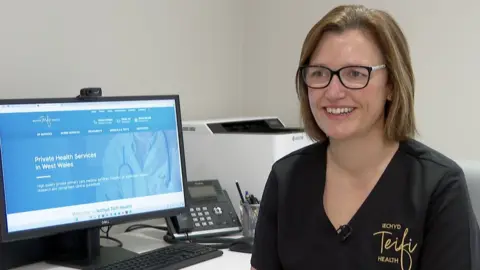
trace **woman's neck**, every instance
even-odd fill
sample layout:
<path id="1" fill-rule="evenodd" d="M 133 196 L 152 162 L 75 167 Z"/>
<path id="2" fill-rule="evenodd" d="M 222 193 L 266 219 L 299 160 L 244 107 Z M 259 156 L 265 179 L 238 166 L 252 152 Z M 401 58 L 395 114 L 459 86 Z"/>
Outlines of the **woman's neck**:
<path id="1" fill-rule="evenodd" d="M 383 164 L 386 158 L 390 158 L 394 152 L 398 149 L 399 142 L 386 139 L 384 133 L 383 129 L 379 130 L 373 131 L 364 136 L 341 141 L 335 140 L 330 140 L 329 147 L 329 152 L 330 160 L 334 162 L 336 166 L 340 167 L 341 169 L 353 174 L 360 173 L 373 169 L 381 164 Z"/>

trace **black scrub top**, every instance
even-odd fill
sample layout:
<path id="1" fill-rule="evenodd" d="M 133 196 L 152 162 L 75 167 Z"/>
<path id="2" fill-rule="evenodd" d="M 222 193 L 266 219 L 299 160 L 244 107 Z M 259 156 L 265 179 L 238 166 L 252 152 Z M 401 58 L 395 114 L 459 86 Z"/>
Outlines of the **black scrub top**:
<path id="1" fill-rule="evenodd" d="M 305 270 L 309 269 L 326 270 L 480 270 L 480 230 L 470 200 L 463 171 L 455 162 L 415 140 L 407 140 L 400 143 L 400 146 L 375 187 L 356 214 L 342 232 L 338 233 L 329 220 L 323 207 L 323 194 L 325 182 L 327 141 L 314 144 L 294 152 L 277 161 L 273 166 L 263 193 L 255 236 L 251 265 L 258 270 Z"/>

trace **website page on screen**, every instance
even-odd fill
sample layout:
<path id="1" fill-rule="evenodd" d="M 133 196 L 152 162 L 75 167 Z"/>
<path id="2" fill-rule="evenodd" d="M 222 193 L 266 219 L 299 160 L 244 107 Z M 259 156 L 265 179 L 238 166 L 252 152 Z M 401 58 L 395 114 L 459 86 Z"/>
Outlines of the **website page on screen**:
<path id="1" fill-rule="evenodd" d="M 181 207 L 185 205 L 183 189 L 175 104 L 175 100 L 151 100 L 143 101 L 87 102 L 77 103 L 0 105 L 0 143 L 8 232 L 13 232 L 71 223 L 108 218 Z"/>

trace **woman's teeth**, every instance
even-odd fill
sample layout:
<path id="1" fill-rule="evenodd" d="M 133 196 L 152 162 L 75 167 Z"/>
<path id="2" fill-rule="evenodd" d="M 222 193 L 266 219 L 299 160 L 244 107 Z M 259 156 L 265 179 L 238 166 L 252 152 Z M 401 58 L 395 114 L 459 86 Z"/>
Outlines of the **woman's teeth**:
<path id="1" fill-rule="evenodd" d="M 343 114 L 347 114 L 353 111 L 354 108 L 326 108 L 326 110 L 328 113 L 338 115 Z"/>

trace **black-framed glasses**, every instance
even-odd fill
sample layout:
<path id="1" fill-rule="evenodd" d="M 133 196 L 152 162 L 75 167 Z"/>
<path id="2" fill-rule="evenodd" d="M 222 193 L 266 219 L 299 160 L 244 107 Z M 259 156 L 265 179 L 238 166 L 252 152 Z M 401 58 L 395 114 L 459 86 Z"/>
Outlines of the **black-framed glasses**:
<path id="1" fill-rule="evenodd" d="M 374 71 L 382 69 L 386 67 L 383 63 L 382 65 L 372 66 L 360 66 L 362 65 L 346 66 L 337 70 L 333 70 L 327 67 L 318 65 L 302 66 L 300 68 L 301 75 L 306 85 L 313 89 L 322 89 L 327 87 L 331 82 L 334 75 L 337 75 L 342 85 L 349 89 L 357 90 L 365 88 L 368 84 L 370 80 L 371 74 Z"/>

